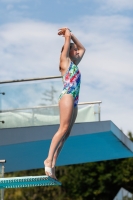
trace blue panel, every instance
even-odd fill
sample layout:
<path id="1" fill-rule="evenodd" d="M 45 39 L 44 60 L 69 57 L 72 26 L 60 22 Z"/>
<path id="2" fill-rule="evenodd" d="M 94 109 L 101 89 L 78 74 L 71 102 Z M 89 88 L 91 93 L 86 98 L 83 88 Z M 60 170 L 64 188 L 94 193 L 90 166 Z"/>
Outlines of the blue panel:
<path id="1" fill-rule="evenodd" d="M 58 165 L 67 165 L 67 163 L 75 164 L 87 162 L 93 162 L 107 160 L 123 158 L 133 157 L 133 153 L 122 143 L 118 140 L 118 138 L 114 136 L 111 132 L 106 133 L 94 134 L 84 135 L 80 136 L 76 136 L 69 138 L 61 155 L 60 156 L 58 163 Z"/>
<path id="2" fill-rule="evenodd" d="M 74 136 L 69 137 L 69 138 L 66 142 L 64 147 L 59 157 L 57 164 L 59 166 L 63 165 L 76 164 L 88 162 L 92 162 L 124 158 L 133 157 L 133 153 L 110 131 L 106 132 L 103 132 L 90 134 L 86 134 Z M 31 169 L 42 168 L 44 167 L 43 162 L 44 160 L 47 156 L 51 140 L 41 140 L 43 141 L 30 142 L 10 145 L 0 146 L 0 159 L 5 159 L 8 161 L 5 165 L 5 170 L 6 172 L 10 171 L 14 171 Z"/>
<path id="3" fill-rule="evenodd" d="M 25 143 L 17 144 L 10 145 L 0 146 L 0 158 L 5 158 L 7 162 L 5 164 L 5 172 L 12 171 L 24 170 L 40 168 L 43 168 L 43 162 L 46 157 L 47 156 L 50 144 L 50 140 L 44 140 L 46 141 L 29 142 Z"/>

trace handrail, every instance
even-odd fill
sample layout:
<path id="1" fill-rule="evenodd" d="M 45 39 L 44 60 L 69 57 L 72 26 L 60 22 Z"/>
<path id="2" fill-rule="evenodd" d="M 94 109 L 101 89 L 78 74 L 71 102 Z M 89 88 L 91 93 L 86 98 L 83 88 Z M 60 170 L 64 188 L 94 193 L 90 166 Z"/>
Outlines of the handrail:
<path id="1" fill-rule="evenodd" d="M 0 112 L 11 112 L 9 111 L 13 112 L 11 111 L 24 110 L 32 109 L 43 108 L 47 108 L 54 107 L 58 107 L 58 104 L 54 104 L 56 105 L 41 106 L 32 107 L 26 108 L 20 108 L 8 110 L 0 110 Z M 100 104 L 103 102 L 101 101 L 95 101 L 93 102 L 84 102 L 78 103 L 78 105 L 82 105 L 93 104 Z"/>
<path id="2" fill-rule="evenodd" d="M 50 76 L 48 77 L 33 78 L 26 79 L 14 80 L 10 80 L 4 81 L 0 81 L 0 84 L 13 83 L 20 82 L 33 81 L 40 80 L 51 79 L 62 78 L 62 76 Z"/>
<path id="3" fill-rule="evenodd" d="M 4 178 L 4 172 L 5 170 L 4 163 L 6 163 L 6 160 L 0 160 L 1 170 L 0 174 L 1 174 L 0 178 Z M 1 200 L 4 200 L 4 189 L 1 189 L 0 193 L 2 194 L 0 194 Z"/>
<path id="4" fill-rule="evenodd" d="M 79 105 L 92 104 L 101 104 L 103 102 L 101 101 L 96 101 L 92 102 L 83 102 L 77 104 Z"/>

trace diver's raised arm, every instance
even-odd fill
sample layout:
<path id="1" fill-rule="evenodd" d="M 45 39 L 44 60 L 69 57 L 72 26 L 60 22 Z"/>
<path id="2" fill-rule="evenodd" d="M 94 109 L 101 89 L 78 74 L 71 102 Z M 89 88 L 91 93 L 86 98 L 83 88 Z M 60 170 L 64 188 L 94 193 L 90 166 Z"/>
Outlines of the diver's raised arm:
<path id="1" fill-rule="evenodd" d="M 68 58 L 69 58 L 70 43 L 71 39 L 71 34 L 69 29 L 66 29 L 65 31 L 64 38 L 65 36 L 65 41 L 61 55 L 60 60 L 62 60 L 62 61 Z"/>
<path id="2" fill-rule="evenodd" d="M 72 41 L 76 44 L 78 49 L 79 57 L 76 61 L 76 65 L 77 63 L 78 65 L 81 60 L 86 50 L 85 48 L 81 43 L 75 36 L 72 32 L 71 34 L 71 37 Z"/>

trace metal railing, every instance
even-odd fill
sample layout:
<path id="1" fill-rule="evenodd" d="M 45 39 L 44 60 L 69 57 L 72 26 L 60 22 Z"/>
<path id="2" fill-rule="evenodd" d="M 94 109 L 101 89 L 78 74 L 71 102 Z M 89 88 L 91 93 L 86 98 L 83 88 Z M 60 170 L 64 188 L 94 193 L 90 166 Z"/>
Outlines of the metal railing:
<path id="1" fill-rule="evenodd" d="M 36 109 L 47 108 L 58 107 L 58 104 L 54 104 L 52 105 L 36 106 L 23 107 L 23 106 L 19 108 L 4 109 L 0 108 L 0 113 L 10 112 L 19 111 L 28 110 L 30 109 L 34 111 Z M 26 79 L 14 80 L 10 80 L 0 81 L 0 84 L 17 83 L 20 82 L 35 81 L 46 80 L 51 79 L 55 79 L 62 78 L 62 76 L 51 76 L 49 77 L 32 78 Z M 92 102 L 82 102 L 78 103 L 79 106 L 84 105 L 91 105 L 98 104 L 99 106 L 97 111 L 93 113 L 95 114 L 99 114 L 97 115 L 98 117 L 99 122 L 101 119 L 101 112 L 100 103 L 101 105 L 102 101 L 94 101 Z M 3 91 L 3 87 L 2 90 L 0 93 L 2 95 L 6 95 L 6 93 L 7 92 Z M 4 124 L 5 122 L 2 118 L 0 121 L 1 124 Z"/>
<path id="2" fill-rule="evenodd" d="M 6 112 L 21 111 L 29 109 L 33 109 L 32 110 L 40 108 L 47 108 L 58 107 L 58 104 L 54 104 L 56 105 L 41 106 L 39 106 L 24 108 L 18 108 L 14 109 L 2 110 L 0 112 L 2 113 Z M 101 115 L 100 110 L 101 112 L 100 103 L 101 105 L 102 101 L 95 101 L 93 102 L 82 102 L 78 103 L 79 107 L 81 105 L 88 105 L 99 104 L 99 109 L 97 113 L 96 112 L 93 114 L 98 114 L 99 116 L 99 122 L 101 119 Z M 2 123 L 4 123 L 4 121 L 0 121 Z"/>
<path id="3" fill-rule="evenodd" d="M 12 80 L 0 81 L 0 84 L 13 83 L 21 82 L 34 81 L 40 80 L 53 79 L 62 78 L 62 76 L 50 76 L 48 77 L 44 77 L 36 78 L 22 79 L 16 80 Z"/>
<path id="4" fill-rule="evenodd" d="M 7 112 L 11 111 L 24 110 L 31 109 L 44 108 L 54 107 L 58 107 L 58 104 L 53 105 L 41 106 L 39 106 L 25 108 L 11 109 L 7 110 L 3 110 L 0 112 Z M 101 101 L 95 101 L 93 102 L 82 102 L 77 104 L 80 105 L 88 105 L 91 104 L 89 105 L 94 104 L 100 104 L 103 102 Z"/>
<path id="5" fill-rule="evenodd" d="M 0 178 L 4 178 L 4 163 L 7 161 L 5 160 L 0 160 Z M 4 189 L 1 189 L 0 194 L 0 200 L 4 200 Z"/>

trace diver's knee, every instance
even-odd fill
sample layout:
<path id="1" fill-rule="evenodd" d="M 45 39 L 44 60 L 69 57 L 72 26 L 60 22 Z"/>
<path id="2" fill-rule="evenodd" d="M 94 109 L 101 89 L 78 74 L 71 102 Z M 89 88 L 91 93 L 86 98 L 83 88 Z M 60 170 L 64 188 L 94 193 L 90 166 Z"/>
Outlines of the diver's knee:
<path id="1" fill-rule="evenodd" d="M 59 132 L 63 134 L 63 135 L 67 132 L 69 128 L 69 124 L 65 123 L 67 124 L 63 124 L 65 125 L 59 127 Z"/>

